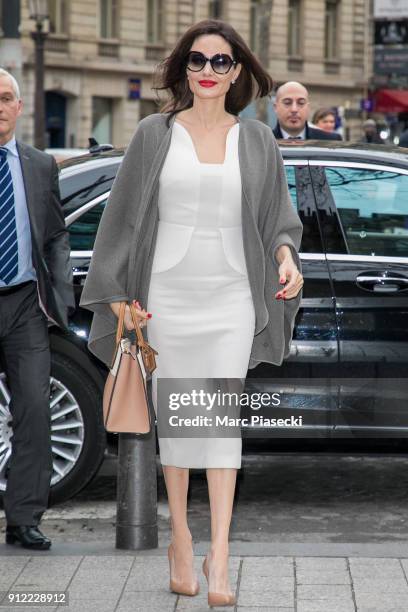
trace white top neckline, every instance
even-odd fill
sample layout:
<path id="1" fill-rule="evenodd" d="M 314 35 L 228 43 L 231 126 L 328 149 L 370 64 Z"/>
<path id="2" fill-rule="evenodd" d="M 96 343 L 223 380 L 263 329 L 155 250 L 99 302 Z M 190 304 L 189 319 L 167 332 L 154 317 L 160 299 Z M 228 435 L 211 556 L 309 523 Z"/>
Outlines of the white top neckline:
<path id="1" fill-rule="evenodd" d="M 187 135 L 194 153 L 195 158 L 198 164 L 202 166 L 214 166 L 223 167 L 226 163 L 228 159 L 229 153 L 229 138 L 232 131 L 238 126 L 239 126 L 239 122 L 237 122 L 228 130 L 226 138 L 226 145 L 224 161 L 220 163 L 201 162 L 198 157 L 195 145 L 191 136 L 187 128 L 186 128 L 179 122 L 176 119 L 173 124 L 179 125 Z"/>

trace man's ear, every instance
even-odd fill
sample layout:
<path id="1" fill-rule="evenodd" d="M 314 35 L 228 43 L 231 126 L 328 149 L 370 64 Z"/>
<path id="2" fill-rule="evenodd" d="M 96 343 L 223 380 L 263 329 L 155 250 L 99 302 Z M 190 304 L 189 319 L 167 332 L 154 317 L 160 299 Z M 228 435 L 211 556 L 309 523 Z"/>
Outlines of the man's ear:
<path id="1" fill-rule="evenodd" d="M 18 102 L 18 109 L 17 116 L 20 116 L 22 114 L 23 108 L 23 101 L 20 99 Z"/>

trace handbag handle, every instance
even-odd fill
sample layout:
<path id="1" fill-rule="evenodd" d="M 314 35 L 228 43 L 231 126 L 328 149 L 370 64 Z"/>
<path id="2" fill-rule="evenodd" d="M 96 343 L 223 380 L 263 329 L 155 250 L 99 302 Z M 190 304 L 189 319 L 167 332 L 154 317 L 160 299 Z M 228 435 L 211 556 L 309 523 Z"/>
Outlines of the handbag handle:
<path id="1" fill-rule="evenodd" d="M 121 302 L 120 305 L 119 311 L 117 328 L 116 335 L 116 346 L 118 346 L 123 336 L 124 328 L 124 322 L 125 312 L 126 302 Z"/>
<path id="2" fill-rule="evenodd" d="M 137 337 L 137 343 L 139 347 L 141 347 L 147 344 L 145 340 L 144 339 L 143 335 L 138 323 L 137 319 L 136 310 L 132 302 L 129 306 L 132 319 Z"/>
<path id="3" fill-rule="evenodd" d="M 126 302 L 121 302 L 120 305 L 118 318 L 118 322 L 116 334 L 116 345 L 117 347 L 124 334 L 124 321 L 126 309 Z M 129 306 L 131 316 L 134 326 L 137 338 L 137 343 L 139 347 L 143 346 L 147 343 L 145 341 L 137 320 L 136 310 L 132 302 Z"/>

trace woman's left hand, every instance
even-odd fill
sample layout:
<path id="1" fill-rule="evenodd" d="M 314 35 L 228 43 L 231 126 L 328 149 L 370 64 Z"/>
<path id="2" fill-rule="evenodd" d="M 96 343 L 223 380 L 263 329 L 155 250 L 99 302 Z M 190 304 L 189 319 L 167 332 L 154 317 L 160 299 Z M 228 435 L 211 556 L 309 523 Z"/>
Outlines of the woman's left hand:
<path id="1" fill-rule="evenodd" d="M 275 297 L 278 299 L 290 299 L 296 297 L 302 288 L 304 283 L 303 276 L 299 271 L 291 255 L 287 255 L 279 267 L 279 281 L 282 285 L 287 283 L 284 288 L 276 293 Z"/>

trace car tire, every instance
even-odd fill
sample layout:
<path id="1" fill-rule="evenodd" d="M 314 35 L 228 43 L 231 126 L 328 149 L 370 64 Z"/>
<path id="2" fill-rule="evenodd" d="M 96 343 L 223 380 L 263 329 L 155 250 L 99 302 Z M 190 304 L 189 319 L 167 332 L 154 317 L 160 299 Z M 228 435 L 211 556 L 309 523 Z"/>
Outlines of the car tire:
<path id="1" fill-rule="evenodd" d="M 73 360 L 61 353 L 51 352 L 51 377 L 68 389 L 77 402 L 83 423 L 83 429 L 82 448 L 76 461 L 68 473 L 51 487 L 49 501 L 50 506 L 70 499 L 87 486 L 96 474 L 103 460 L 106 447 L 106 433 L 103 425 L 102 414 L 102 394 L 91 376 Z M 52 430 L 52 440 L 56 433 Z M 55 459 L 55 451 L 52 455 Z"/>

